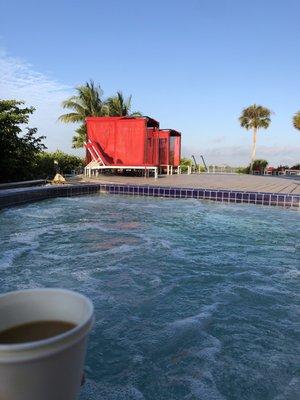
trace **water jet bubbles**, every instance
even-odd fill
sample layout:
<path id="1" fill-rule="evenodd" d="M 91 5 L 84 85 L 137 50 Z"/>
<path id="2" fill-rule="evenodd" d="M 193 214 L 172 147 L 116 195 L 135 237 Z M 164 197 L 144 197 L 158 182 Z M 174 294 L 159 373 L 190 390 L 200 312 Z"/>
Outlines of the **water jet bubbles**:
<path id="1" fill-rule="evenodd" d="M 299 229 L 300 214 L 289 210 L 201 202 L 190 200 L 111 196 L 88 196 L 56 199 L 2 211 L 0 217 L 0 274 L 0 286 L 3 292 L 20 288 L 46 286 L 61 286 L 82 292 L 94 301 L 96 316 L 96 323 L 89 342 L 87 379 L 80 400 L 154 400 L 231 399 L 248 400 L 252 396 L 256 400 L 295 400 L 299 392 L 299 341 L 297 335 L 299 323 Z"/>

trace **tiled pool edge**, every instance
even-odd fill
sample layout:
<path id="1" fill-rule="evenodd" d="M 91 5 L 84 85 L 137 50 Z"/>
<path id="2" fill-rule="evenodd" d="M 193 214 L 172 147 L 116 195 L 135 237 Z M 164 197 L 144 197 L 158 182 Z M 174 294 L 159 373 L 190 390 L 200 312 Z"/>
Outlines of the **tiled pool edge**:
<path id="1" fill-rule="evenodd" d="M 62 186 L 53 186 L 33 188 L 27 188 L 13 192 L 0 191 L 0 208 L 10 207 L 56 197 L 67 197 L 90 194 L 101 192 L 112 194 L 139 196 L 147 196 L 173 198 L 189 198 L 209 200 L 225 203 L 248 204 L 252 204 L 268 206 L 278 206 L 285 207 L 300 208 L 300 195 L 294 195 L 278 193 L 251 192 L 231 190 L 216 190 L 201 188 L 187 188 L 163 187 L 143 185 L 109 184 L 98 183 L 96 184 L 85 184 Z"/>
<path id="2" fill-rule="evenodd" d="M 47 199 L 59 197 L 66 197 L 98 193 L 101 189 L 102 185 L 98 184 L 82 184 L 78 185 L 54 186 L 35 187 L 33 188 L 26 188 L 13 192 L 4 190 L 0 191 L 0 209 L 3 208 L 15 206 Z"/>

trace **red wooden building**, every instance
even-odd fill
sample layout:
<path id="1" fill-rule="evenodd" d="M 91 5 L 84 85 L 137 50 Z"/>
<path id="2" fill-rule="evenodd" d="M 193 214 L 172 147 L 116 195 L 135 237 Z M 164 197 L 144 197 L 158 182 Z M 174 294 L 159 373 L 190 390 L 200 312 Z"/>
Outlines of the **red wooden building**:
<path id="1" fill-rule="evenodd" d="M 169 129 L 159 129 L 159 122 L 149 117 L 89 117 L 86 119 L 88 140 L 85 145 L 87 152 L 87 162 L 93 164 L 93 169 L 97 169 L 95 163 L 99 163 L 99 169 L 108 169 L 112 168 L 129 169 L 140 169 L 155 170 L 157 176 L 157 168 L 167 166 L 178 167 L 180 162 L 181 142 L 181 134 L 175 130 Z"/>
<path id="2" fill-rule="evenodd" d="M 181 145 L 181 135 L 178 131 L 171 129 L 159 129 L 159 158 L 160 166 L 169 165 L 174 167 L 178 167 L 180 163 Z"/>

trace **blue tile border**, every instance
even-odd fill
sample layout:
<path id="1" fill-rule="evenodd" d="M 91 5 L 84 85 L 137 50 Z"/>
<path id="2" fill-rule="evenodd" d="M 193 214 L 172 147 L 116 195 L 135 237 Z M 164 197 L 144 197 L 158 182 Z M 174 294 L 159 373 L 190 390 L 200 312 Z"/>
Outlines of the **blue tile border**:
<path id="1" fill-rule="evenodd" d="M 224 203 L 253 204 L 267 206 L 274 206 L 300 208 L 300 195 L 277 193 L 251 192 L 232 190 L 222 190 L 199 188 L 158 187 L 160 186 L 141 185 L 106 184 L 98 183 L 100 184 L 81 184 L 69 186 L 51 186 L 23 188 L 16 191 L 12 191 L 0 190 L 0 208 L 8 207 L 56 197 L 68 197 L 89 194 L 102 193 L 137 196 L 147 196 L 171 198 L 189 198 L 210 200 Z"/>
<path id="2" fill-rule="evenodd" d="M 267 206 L 275 206 L 300 208 L 300 195 L 296 195 L 277 193 L 251 192 L 232 190 L 222 190 L 199 188 L 189 188 L 167 187 L 152 186 L 148 185 L 133 186 L 129 185 L 129 189 L 124 192 L 122 184 L 115 184 L 115 193 L 120 194 L 132 194 L 132 192 L 140 196 L 148 196 L 172 198 L 186 198 L 203 199 L 226 203 L 249 204 L 253 204 Z M 105 183 L 100 186 L 106 187 Z"/>

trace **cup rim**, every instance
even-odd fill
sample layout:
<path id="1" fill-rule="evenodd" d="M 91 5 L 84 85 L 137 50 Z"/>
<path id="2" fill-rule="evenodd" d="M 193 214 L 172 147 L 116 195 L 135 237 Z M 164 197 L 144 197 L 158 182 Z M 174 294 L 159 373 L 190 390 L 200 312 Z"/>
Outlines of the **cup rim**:
<path id="1" fill-rule="evenodd" d="M 6 352 L 13 351 L 20 351 L 33 350 L 37 348 L 41 348 L 46 347 L 52 344 L 57 342 L 62 341 L 66 338 L 74 336 L 81 331 L 85 331 L 84 327 L 88 328 L 92 325 L 93 319 L 94 308 L 93 304 L 90 299 L 86 296 L 78 292 L 72 290 L 60 288 L 35 288 L 31 289 L 26 289 L 11 291 L 6 293 L 0 294 L 0 302 L 2 298 L 10 296 L 15 294 L 19 294 L 33 292 L 51 292 L 66 293 L 75 296 L 84 300 L 88 307 L 88 315 L 84 318 L 82 322 L 69 330 L 65 332 L 46 339 L 38 340 L 35 341 L 15 344 L 0 344 L 0 351 Z"/>

